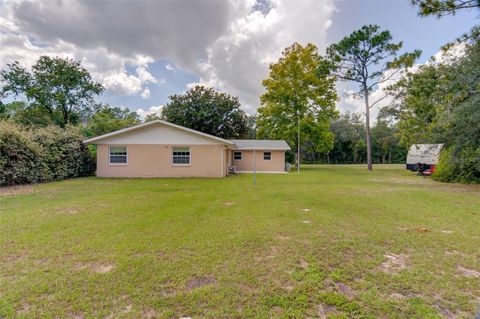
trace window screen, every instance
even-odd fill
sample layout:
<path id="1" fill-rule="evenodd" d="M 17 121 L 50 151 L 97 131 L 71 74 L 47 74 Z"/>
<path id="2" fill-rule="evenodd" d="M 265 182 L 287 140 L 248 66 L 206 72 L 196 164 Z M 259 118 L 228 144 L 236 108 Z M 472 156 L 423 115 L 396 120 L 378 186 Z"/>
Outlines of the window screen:
<path id="1" fill-rule="evenodd" d="M 242 153 L 237 151 L 238 152 L 234 152 L 233 155 L 233 159 L 236 160 L 241 160 L 242 158 Z"/>
<path id="2" fill-rule="evenodd" d="M 173 148 L 173 158 L 172 160 L 173 164 L 190 164 L 190 148 Z"/>
<path id="3" fill-rule="evenodd" d="M 110 164 L 126 164 L 127 162 L 127 147 L 110 147 L 109 160 Z"/>

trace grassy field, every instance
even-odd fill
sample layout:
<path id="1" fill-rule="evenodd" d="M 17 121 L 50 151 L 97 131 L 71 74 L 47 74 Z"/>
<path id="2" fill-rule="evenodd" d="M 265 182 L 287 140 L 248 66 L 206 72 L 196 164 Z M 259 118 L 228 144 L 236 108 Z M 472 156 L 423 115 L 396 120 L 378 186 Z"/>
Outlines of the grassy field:
<path id="1" fill-rule="evenodd" d="M 473 318 L 480 308 L 480 188 L 473 186 L 440 184 L 405 171 L 401 166 L 377 166 L 374 172 L 367 172 L 363 166 L 309 166 L 299 175 L 259 175 L 254 188 L 251 175 L 241 175 L 220 179 L 111 179 L 85 178 L 21 188 L 8 188 L 0 191 L 0 317 L 14 318 L 178 318 L 183 316 L 202 318 Z"/>

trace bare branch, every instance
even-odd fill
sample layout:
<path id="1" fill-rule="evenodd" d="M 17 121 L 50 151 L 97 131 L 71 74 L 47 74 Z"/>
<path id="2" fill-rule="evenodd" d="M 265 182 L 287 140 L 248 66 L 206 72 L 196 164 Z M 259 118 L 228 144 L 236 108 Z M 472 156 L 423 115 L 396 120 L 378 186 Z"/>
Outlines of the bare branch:
<path id="1" fill-rule="evenodd" d="M 383 100 L 389 96 L 389 94 L 385 94 L 384 96 L 378 99 L 369 106 L 369 109 L 371 109 L 374 105 Z"/>

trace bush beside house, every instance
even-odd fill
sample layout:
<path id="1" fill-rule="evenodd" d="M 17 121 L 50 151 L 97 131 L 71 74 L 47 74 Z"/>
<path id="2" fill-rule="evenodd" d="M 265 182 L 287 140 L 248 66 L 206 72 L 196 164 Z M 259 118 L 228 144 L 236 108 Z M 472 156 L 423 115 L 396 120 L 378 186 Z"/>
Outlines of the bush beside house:
<path id="1" fill-rule="evenodd" d="M 42 128 L 29 129 L 7 121 L 1 121 L 0 126 L 0 186 L 14 185 L 43 182 L 92 175 L 95 170 L 95 163 L 86 146 L 82 143 L 83 137 L 79 129 L 71 126 L 60 128 L 56 126 L 50 126 Z"/>

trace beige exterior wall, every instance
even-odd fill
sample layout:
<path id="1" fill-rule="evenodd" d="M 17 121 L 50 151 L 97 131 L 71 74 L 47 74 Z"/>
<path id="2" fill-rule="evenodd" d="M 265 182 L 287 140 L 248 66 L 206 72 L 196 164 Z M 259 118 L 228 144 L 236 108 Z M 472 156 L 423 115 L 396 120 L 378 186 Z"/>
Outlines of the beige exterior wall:
<path id="1" fill-rule="evenodd" d="M 225 177 L 227 172 L 226 167 L 227 158 L 224 145 L 219 144 L 215 145 L 185 145 L 133 144 L 121 145 L 127 147 L 128 157 L 128 164 L 109 164 L 109 145 L 105 144 L 97 144 L 97 176 L 102 177 L 218 177 Z M 191 163 L 188 165 L 176 165 L 172 164 L 172 155 L 173 147 L 190 147 L 191 157 Z M 117 144 L 111 146 L 121 146 Z"/>
<path id="2" fill-rule="evenodd" d="M 259 172 L 285 172 L 285 151 L 270 151 L 272 155 L 271 160 L 264 160 L 264 151 L 260 150 L 256 150 L 256 170 Z M 233 152 L 236 150 L 231 150 L 231 160 L 232 166 L 236 166 L 236 170 L 239 172 L 248 172 L 253 171 L 253 158 L 254 150 L 242 150 L 242 160 L 233 160 Z"/>

